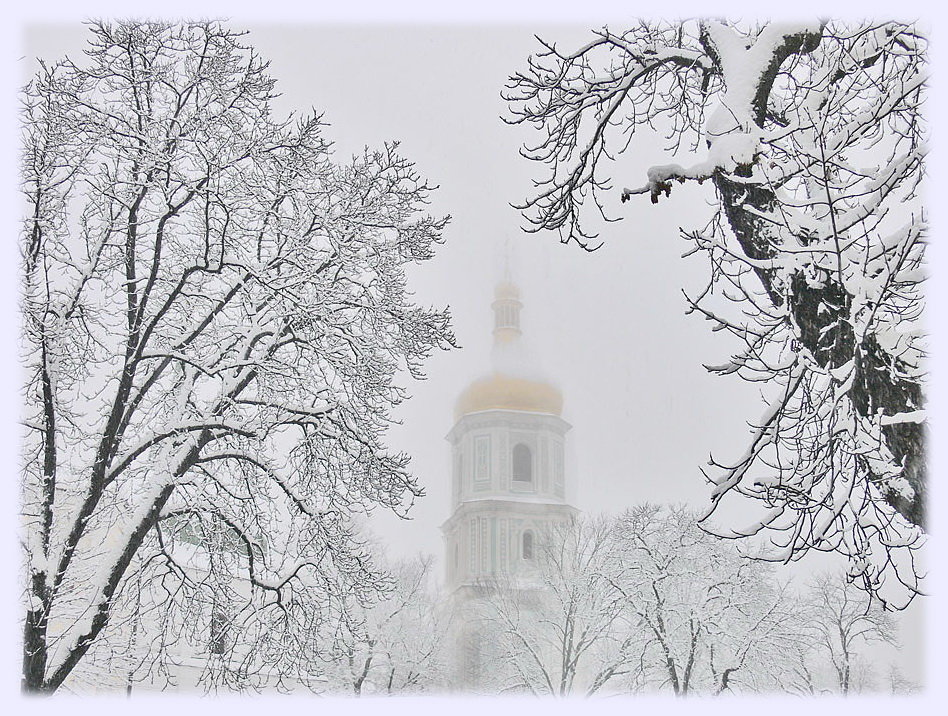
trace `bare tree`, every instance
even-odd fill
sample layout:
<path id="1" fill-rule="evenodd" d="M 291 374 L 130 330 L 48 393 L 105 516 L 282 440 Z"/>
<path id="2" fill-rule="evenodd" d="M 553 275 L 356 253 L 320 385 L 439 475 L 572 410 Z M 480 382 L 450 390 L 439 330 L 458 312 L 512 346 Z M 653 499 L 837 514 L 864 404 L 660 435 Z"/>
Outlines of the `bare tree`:
<path id="1" fill-rule="evenodd" d="M 889 687 L 890 694 L 894 696 L 901 696 L 915 694 L 919 692 L 920 688 L 918 684 L 906 678 L 899 668 L 895 664 L 891 664 L 886 675 Z"/>
<path id="2" fill-rule="evenodd" d="M 389 452 L 382 443 L 393 406 L 407 396 L 394 377 L 400 369 L 422 378 L 421 363 L 434 349 L 452 344 L 447 313 L 412 305 L 406 291 L 405 265 L 430 258 L 447 220 L 424 214 L 429 188 L 392 144 L 339 163 L 333 159 L 318 115 L 279 121 L 269 107 L 275 91 L 266 63 L 234 33 L 218 23 L 92 23 L 84 65 L 67 60 L 42 68 L 23 93 L 24 143 L 22 190 L 29 209 L 23 229 L 23 361 L 26 366 L 23 525 L 28 580 L 22 682 L 26 691 L 51 692 L 62 686 L 93 645 L 107 637 L 116 605 L 146 591 L 174 639 L 227 623 L 234 644 L 244 644 L 245 674 L 264 668 L 301 672 L 325 646 L 313 642 L 319 621 L 346 619 L 342 604 L 376 595 L 381 580 L 354 534 L 349 518 L 377 506 L 402 512 L 422 491 L 407 471 L 408 456 Z"/>
<path id="3" fill-rule="evenodd" d="M 485 601 L 482 631 L 491 643 L 497 689 L 561 696 L 669 688 L 677 695 L 794 690 L 798 685 L 793 654 L 806 648 L 806 622 L 786 586 L 774 581 L 770 565 L 741 556 L 733 543 L 706 533 L 695 525 L 696 514 L 684 508 L 662 508 L 644 505 L 615 518 L 586 519 L 556 528 L 539 541 L 533 580 L 494 584 Z"/>
<path id="4" fill-rule="evenodd" d="M 609 580 L 613 569 L 613 521 L 604 518 L 580 519 L 554 526 L 539 536 L 535 546 L 534 563 L 529 581 L 501 582 L 489 589 L 481 617 L 486 624 L 485 631 L 494 642 L 494 670 L 502 672 L 498 685 L 501 690 L 527 691 L 537 695 L 569 696 L 578 693 L 593 695 L 630 672 L 632 650 L 637 643 L 636 634 L 625 620 L 621 594 Z"/>
<path id="5" fill-rule="evenodd" d="M 617 521 L 613 557 L 619 567 L 611 580 L 644 635 L 639 658 L 651 684 L 670 688 L 676 696 L 704 693 L 719 694 L 726 691 L 762 692 L 792 689 L 795 681 L 789 656 L 804 644 L 803 618 L 786 586 L 776 583 L 769 565 L 740 555 L 732 543 L 704 532 L 696 526 L 696 513 L 681 507 L 661 508 L 645 504 L 626 513 Z"/>
<path id="6" fill-rule="evenodd" d="M 760 517 L 730 535 L 771 534 L 777 560 L 795 559 L 811 548 L 847 554 L 865 587 L 901 607 L 917 593 L 920 575 L 913 556 L 923 539 L 925 492 L 923 385 L 925 345 L 921 329 L 925 213 L 917 190 L 923 175 L 926 127 L 920 114 L 926 83 L 926 40 L 913 24 L 820 22 L 793 24 L 688 20 L 680 23 L 638 23 L 627 31 L 597 30 L 585 46 L 566 53 L 549 42 L 507 86 L 514 122 L 535 126 L 541 139 L 522 153 L 549 168 L 523 209 L 535 229 L 557 230 L 562 238 L 592 249 L 591 212 L 607 218 L 602 202 L 614 156 L 628 149 L 638 132 L 661 133 L 670 138 L 669 152 L 680 162 L 649 168 L 644 186 L 622 189 L 622 201 L 647 193 L 655 204 L 678 182 L 710 183 L 718 210 L 703 229 L 682 231 L 693 252 L 705 254 L 711 267 L 708 285 L 695 297 L 687 297 L 688 308 L 734 336 L 739 348 L 727 363 L 708 370 L 762 384 L 768 404 L 743 455 L 730 462 L 712 462 L 713 510 L 731 494 L 750 498 L 762 507 Z"/>
<path id="7" fill-rule="evenodd" d="M 387 695 L 428 691 L 444 686 L 446 637 L 448 629 L 448 615 L 432 583 L 432 558 L 427 556 L 395 562 L 387 571 L 391 574 L 392 588 L 381 601 L 368 607 L 353 606 L 351 611 L 359 615 L 348 634 L 337 641 L 338 646 L 333 656 L 332 681 L 355 697 L 367 693 Z"/>
<path id="8" fill-rule="evenodd" d="M 815 656 L 829 662 L 837 690 L 844 695 L 865 690 L 872 676 L 862 650 L 875 643 L 897 644 L 897 627 L 892 614 L 876 599 L 857 588 L 844 574 L 824 573 L 814 579 L 805 600 L 805 608 L 812 637 L 811 642 Z"/>

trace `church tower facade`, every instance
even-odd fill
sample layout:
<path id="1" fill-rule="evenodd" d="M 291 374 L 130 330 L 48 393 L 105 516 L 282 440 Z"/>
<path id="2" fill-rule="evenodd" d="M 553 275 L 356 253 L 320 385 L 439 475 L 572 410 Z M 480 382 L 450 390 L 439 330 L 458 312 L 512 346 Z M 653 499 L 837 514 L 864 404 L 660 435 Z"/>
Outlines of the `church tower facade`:
<path id="1" fill-rule="evenodd" d="M 520 321 L 522 305 L 517 288 L 507 280 L 495 287 L 492 372 L 472 382 L 460 395 L 455 406 L 455 424 L 447 437 L 452 449 L 452 515 L 442 526 L 445 543 L 446 582 L 456 613 L 455 648 L 458 686 L 472 690 L 483 684 L 485 628 L 478 624 L 478 607 L 491 589 L 535 589 L 534 568 L 538 542 L 554 524 L 571 520 L 577 511 L 567 503 L 566 437 L 570 427 L 561 417 L 563 398 L 559 390 L 541 376 L 525 342 Z"/>

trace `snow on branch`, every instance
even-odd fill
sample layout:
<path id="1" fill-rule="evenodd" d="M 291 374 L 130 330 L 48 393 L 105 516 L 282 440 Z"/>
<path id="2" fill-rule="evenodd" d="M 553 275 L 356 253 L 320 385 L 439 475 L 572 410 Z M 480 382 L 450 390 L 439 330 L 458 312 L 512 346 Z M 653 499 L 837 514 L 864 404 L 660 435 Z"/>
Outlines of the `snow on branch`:
<path id="1" fill-rule="evenodd" d="M 622 203 L 647 194 L 654 205 L 679 182 L 705 183 L 717 209 L 702 231 L 682 230 L 691 254 L 708 257 L 708 285 L 687 306 L 735 339 L 734 359 L 708 370 L 760 384 L 770 408 L 763 420 L 753 422 L 746 452 L 736 460 L 713 461 L 709 475 L 714 507 L 741 496 L 765 515 L 750 531 L 773 534 L 776 552 L 795 559 L 810 549 L 838 551 L 849 557 L 865 588 L 894 604 L 905 604 L 919 589 L 913 553 L 924 543 L 926 476 L 924 421 L 910 419 L 924 411 L 924 242 L 927 214 L 920 197 L 929 131 L 922 113 L 928 74 L 925 37 L 911 24 L 892 22 L 755 23 L 691 19 L 679 23 L 643 22 L 625 31 L 602 30 L 574 53 L 559 51 L 549 42 L 507 86 L 513 122 L 534 126 L 539 140 L 522 153 L 544 167 L 534 193 L 520 207 L 535 230 L 550 230 L 584 247 L 612 221 L 603 208 L 619 153 L 633 154 L 641 135 L 666 135 L 669 161 L 641 169 L 647 182 L 617 191 Z M 690 62 L 649 63 L 657 57 L 691 58 Z"/>
<path id="2" fill-rule="evenodd" d="M 24 444 L 24 504 L 31 566 L 23 680 L 28 691 L 55 691 L 110 634 L 136 589 L 170 629 L 186 610 L 210 603 L 218 627 L 223 618 L 216 594 L 229 593 L 243 618 L 233 629 L 259 671 L 276 644 L 317 617 L 346 620 L 343 595 L 352 592 L 366 598 L 385 587 L 355 535 L 351 519 L 377 505 L 402 512 L 421 492 L 402 455 L 389 455 L 384 442 L 392 408 L 406 396 L 396 376 L 402 369 L 419 378 L 425 358 L 454 344 L 446 312 L 413 305 L 404 269 L 433 255 L 447 220 L 426 213 L 432 189 L 392 143 L 342 163 L 332 157 L 320 114 L 282 120 L 271 111 L 276 83 L 243 35 L 217 22 L 92 22 L 84 59 L 42 68 L 24 92 L 25 143 L 22 188 L 28 207 L 23 233 L 25 421 L 34 428 Z M 233 547 L 209 525 L 161 532 L 160 521 L 170 515 L 215 515 L 243 540 L 257 591 L 243 595 Z M 298 674 L 305 670 L 310 642 L 280 653 Z M 184 620 L 193 628 L 208 622 L 205 614 Z M 277 605 L 259 591 L 280 593 Z M 270 574 L 261 565 L 282 565 Z"/>

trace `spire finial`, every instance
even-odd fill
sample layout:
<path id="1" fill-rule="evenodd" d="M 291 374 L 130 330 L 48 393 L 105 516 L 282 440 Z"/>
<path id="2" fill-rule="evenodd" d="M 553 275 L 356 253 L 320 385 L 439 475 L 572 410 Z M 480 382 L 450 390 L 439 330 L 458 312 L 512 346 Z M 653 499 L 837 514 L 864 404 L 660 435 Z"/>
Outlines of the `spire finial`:
<path id="1" fill-rule="evenodd" d="M 509 234 L 504 240 L 503 259 L 503 282 L 512 283 L 511 266 L 511 242 Z"/>
<path id="2" fill-rule="evenodd" d="M 520 312 L 522 305 L 519 299 L 519 291 L 513 279 L 514 248 L 509 235 L 503 241 L 503 262 L 502 277 L 495 287 L 494 300 L 492 304 L 495 318 L 493 331 L 495 342 L 504 343 L 512 341 L 521 334 L 520 325 Z"/>

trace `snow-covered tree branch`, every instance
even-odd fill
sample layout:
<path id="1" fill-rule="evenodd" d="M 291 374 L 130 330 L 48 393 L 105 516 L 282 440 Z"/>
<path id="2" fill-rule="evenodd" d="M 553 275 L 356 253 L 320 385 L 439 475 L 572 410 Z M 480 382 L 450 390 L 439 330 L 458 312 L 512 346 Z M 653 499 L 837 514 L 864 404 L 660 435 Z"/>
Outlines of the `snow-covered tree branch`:
<path id="1" fill-rule="evenodd" d="M 835 689 L 844 695 L 859 690 L 860 667 L 863 659 L 860 648 L 875 642 L 897 643 L 897 628 L 892 614 L 884 609 L 878 600 L 856 589 L 842 574 L 823 573 L 815 577 L 805 598 L 804 606 L 808 615 L 808 626 L 812 648 L 816 656 L 829 662 L 835 683 Z"/>
<path id="2" fill-rule="evenodd" d="M 518 588 L 501 582 L 491 588 L 482 615 L 500 661 L 495 668 L 503 674 L 498 680 L 501 691 L 526 691 L 533 694 L 564 697 L 576 694 L 593 695 L 609 686 L 627 673 L 636 641 L 626 621 L 620 594 L 610 582 L 610 574 L 614 566 L 613 521 L 605 518 L 574 521 L 553 527 L 540 536 L 537 543 L 535 573 L 530 588 Z"/>
<path id="3" fill-rule="evenodd" d="M 642 23 L 624 31 L 601 30 L 579 51 L 565 52 L 549 42 L 507 86 L 513 122 L 534 126 L 540 139 L 522 153 L 548 168 L 522 209 L 536 229 L 558 230 L 562 239 L 593 249 L 596 215 L 607 221 L 602 202 L 617 164 L 611 161 L 645 131 L 670 137 L 669 153 L 679 161 L 647 169 L 646 181 L 621 190 L 622 202 L 646 193 L 655 204 L 679 182 L 709 183 L 718 209 L 704 228 L 683 230 L 684 238 L 710 261 L 709 285 L 687 305 L 735 338 L 739 346 L 730 362 L 708 369 L 762 384 L 768 402 L 743 457 L 712 463 L 712 513 L 731 497 L 743 496 L 761 507 L 760 517 L 726 532 L 738 537 L 765 531 L 773 538 L 772 560 L 794 559 L 811 549 L 837 551 L 850 558 L 851 571 L 868 589 L 895 606 L 905 605 L 920 588 L 916 554 L 924 538 L 926 477 L 924 439 L 925 342 L 922 329 L 926 213 L 919 197 L 928 133 L 921 113 L 927 75 L 925 39 L 914 25 L 903 23 L 737 23 L 693 20 L 680 23 Z"/>
<path id="4" fill-rule="evenodd" d="M 440 600 L 440 594 L 432 585 L 432 559 L 428 556 L 386 564 L 393 585 L 384 599 L 366 608 L 354 603 L 350 610 L 359 616 L 352 624 L 351 630 L 340 640 L 333 658 L 334 666 L 329 669 L 330 688 L 349 695 L 417 693 L 445 687 L 446 672 L 446 637 L 450 616 Z"/>

